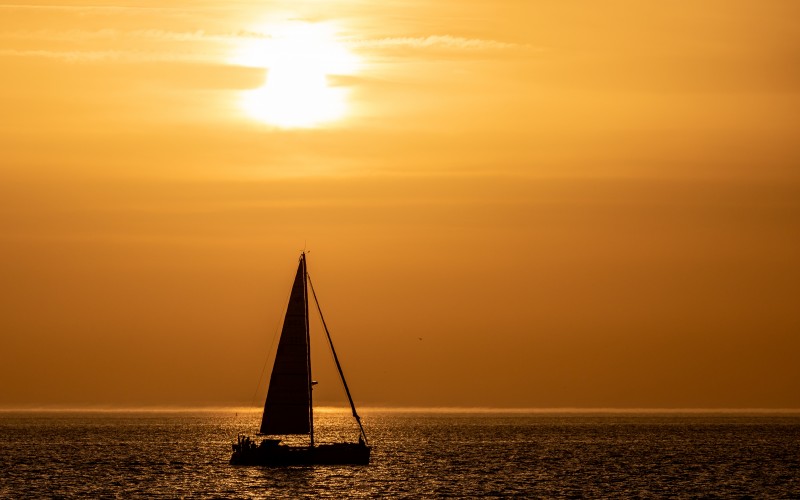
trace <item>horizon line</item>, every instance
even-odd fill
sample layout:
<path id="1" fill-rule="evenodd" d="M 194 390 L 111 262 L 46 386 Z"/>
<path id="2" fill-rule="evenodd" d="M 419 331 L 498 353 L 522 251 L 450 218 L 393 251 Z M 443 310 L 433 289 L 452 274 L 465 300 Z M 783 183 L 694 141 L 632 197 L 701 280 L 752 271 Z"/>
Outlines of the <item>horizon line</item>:
<path id="1" fill-rule="evenodd" d="M 358 410 L 366 412 L 407 413 L 494 413 L 533 414 L 589 414 L 593 413 L 610 414 L 618 413 L 627 414 L 650 414 L 665 413 L 669 414 L 720 413 L 742 414 L 746 413 L 769 414 L 785 414 L 800 413 L 800 408 L 727 407 L 518 407 L 450 406 L 361 406 Z M 79 406 L 40 405 L 36 406 L 12 407 L 0 407 L 0 413 L 68 412 L 83 413 L 97 412 L 120 413 L 222 412 L 241 413 L 254 413 L 263 411 L 263 407 L 202 405 L 194 406 L 175 406 L 153 405 L 130 406 L 97 405 Z M 323 406 L 313 408 L 315 412 L 325 413 L 350 412 L 350 408 L 338 406 Z"/>

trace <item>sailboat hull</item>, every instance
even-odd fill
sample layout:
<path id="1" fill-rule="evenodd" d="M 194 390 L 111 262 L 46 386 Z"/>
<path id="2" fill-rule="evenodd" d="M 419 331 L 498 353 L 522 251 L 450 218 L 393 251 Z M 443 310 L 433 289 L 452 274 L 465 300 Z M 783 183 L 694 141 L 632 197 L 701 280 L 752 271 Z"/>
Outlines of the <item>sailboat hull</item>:
<path id="1" fill-rule="evenodd" d="M 369 461 L 371 448 L 363 443 L 337 443 L 312 446 L 290 446 L 281 444 L 274 440 L 264 440 L 258 445 L 251 440 L 247 439 L 234 444 L 230 464 L 235 465 L 289 466 L 296 465 L 368 465 Z"/>

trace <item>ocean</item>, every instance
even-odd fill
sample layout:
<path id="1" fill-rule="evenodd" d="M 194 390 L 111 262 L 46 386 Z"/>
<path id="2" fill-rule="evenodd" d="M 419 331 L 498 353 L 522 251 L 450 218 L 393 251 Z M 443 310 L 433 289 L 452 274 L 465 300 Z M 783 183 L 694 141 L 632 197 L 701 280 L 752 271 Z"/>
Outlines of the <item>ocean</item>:
<path id="1" fill-rule="evenodd" d="M 324 466 L 277 468 L 233 466 L 227 464 L 237 432 L 255 431 L 260 415 L 256 412 L 212 411 L 0 412 L 0 498 L 319 498 L 385 497 L 394 498 L 483 497 L 577 498 L 675 498 L 698 497 L 733 498 L 800 498 L 800 414 L 684 413 L 422 412 L 364 410 L 362 417 L 373 451 L 370 466 Z M 344 437 L 358 439 L 351 417 L 343 412 L 316 412 L 318 442 Z"/>

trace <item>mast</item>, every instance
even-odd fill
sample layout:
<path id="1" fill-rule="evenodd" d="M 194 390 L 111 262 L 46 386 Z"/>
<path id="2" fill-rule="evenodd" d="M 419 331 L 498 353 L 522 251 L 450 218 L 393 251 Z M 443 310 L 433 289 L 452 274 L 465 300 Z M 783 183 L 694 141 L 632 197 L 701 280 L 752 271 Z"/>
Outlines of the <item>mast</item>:
<path id="1" fill-rule="evenodd" d="M 359 415 L 358 415 L 352 398 L 333 344 L 332 339 L 322 313 L 321 308 L 309 275 L 306 273 L 307 281 L 310 286 L 315 303 L 330 346 L 336 366 L 342 382 L 354 417 L 359 427 L 361 436 L 365 444 L 368 444 L 366 436 Z M 312 431 L 312 440 L 313 438 L 313 429 Z"/>
<path id="2" fill-rule="evenodd" d="M 311 373 L 311 361 L 310 336 L 308 306 L 308 286 L 309 280 L 307 270 L 305 250 L 301 255 L 303 278 L 303 291 L 305 307 L 305 324 L 306 346 L 306 356 L 308 379 L 308 409 L 309 423 L 310 445 L 314 446 L 313 411 L 313 403 L 312 399 L 313 391 L 313 383 Z"/>

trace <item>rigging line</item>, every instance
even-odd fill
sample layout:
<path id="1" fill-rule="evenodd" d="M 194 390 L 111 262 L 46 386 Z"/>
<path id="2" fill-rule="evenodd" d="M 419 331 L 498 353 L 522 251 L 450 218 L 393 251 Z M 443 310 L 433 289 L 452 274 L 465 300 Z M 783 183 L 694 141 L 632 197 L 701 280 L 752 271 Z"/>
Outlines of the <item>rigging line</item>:
<path id="1" fill-rule="evenodd" d="M 318 300 L 310 276 L 306 270 L 306 277 L 310 286 L 314 300 L 318 310 L 322 324 L 328 339 L 332 354 L 349 402 L 352 410 L 352 414 L 358 424 L 364 444 L 368 444 L 365 432 L 362 425 L 361 420 L 357 412 L 347 384 L 343 372 L 333 345 L 332 339 L 328 329 Z"/>
<path id="2" fill-rule="evenodd" d="M 284 316 L 285 317 L 289 302 L 291 298 L 291 289 L 285 301 L 284 307 L 282 309 L 282 314 L 278 314 L 278 322 L 275 326 L 270 346 L 259 376 L 251 401 L 251 407 L 255 406 L 256 398 L 270 358 L 276 339 L 279 338 L 279 329 L 282 325 Z"/>

